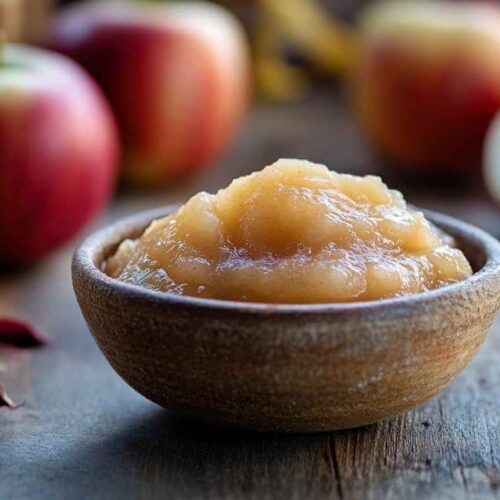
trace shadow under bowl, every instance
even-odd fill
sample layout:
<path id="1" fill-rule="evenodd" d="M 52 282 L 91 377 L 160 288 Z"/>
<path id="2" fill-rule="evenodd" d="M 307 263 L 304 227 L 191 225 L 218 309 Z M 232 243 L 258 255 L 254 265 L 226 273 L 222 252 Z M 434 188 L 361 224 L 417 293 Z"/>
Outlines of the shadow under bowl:
<path id="1" fill-rule="evenodd" d="M 118 281 L 101 272 L 101 266 L 123 239 L 138 237 L 152 220 L 172 212 L 175 206 L 131 216 L 97 232 L 85 240 L 75 253 L 73 263 L 73 284 L 82 312 L 97 343 L 114 369 L 130 386 L 149 399 L 178 413 L 210 423 L 254 430 L 307 432 L 357 427 L 406 412 L 438 394 L 464 369 L 482 343 L 500 305 L 500 243 L 482 230 L 450 217 L 426 211 L 428 219 L 455 238 L 476 272 L 466 280 L 431 291 L 400 298 L 344 304 L 289 305 L 248 303 L 203 299 L 157 292 Z"/>

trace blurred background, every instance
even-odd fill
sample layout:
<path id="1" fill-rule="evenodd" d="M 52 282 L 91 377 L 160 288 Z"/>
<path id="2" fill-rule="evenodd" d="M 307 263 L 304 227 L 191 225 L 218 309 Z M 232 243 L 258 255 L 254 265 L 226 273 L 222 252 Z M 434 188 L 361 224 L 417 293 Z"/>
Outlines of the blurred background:
<path id="1" fill-rule="evenodd" d="M 0 29 L 6 42 L 0 76 L 0 260 L 5 267 L 18 269 L 63 253 L 66 264 L 77 239 L 91 228 L 136 211 L 168 203 L 182 202 L 199 190 L 216 191 L 235 177 L 263 168 L 280 157 L 306 158 L 342 172 L 381 175 L 389 186 L 402 190 L 409 202 L 464 218 L 500 237 L 499 207 L 500 193 L 500 127 L 494 119 L 500 106 L 500 6 L 494 2 L 298 0 L 224 0 L 206 3 L 118 0 L 83 2 L 47 0 L 0 0 Z M 29 231 L 22 225 L 30 219 Z"/>

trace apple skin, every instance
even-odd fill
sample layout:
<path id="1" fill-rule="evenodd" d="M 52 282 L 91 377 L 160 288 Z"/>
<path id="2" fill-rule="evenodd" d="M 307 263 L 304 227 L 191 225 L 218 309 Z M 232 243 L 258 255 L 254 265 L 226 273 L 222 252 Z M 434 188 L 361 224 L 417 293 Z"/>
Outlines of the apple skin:
<path id="1" fill-rule="evenodd" d="M 352 78 L 352 92 L 355 106 L 362 125 L 378 151 L 394 164 L 427 171 L 474 172 L 480 170 L 482 149 L 486 131 L 500 104 L 500 7 L 492 4 L 425 2 L 382 3 L 368 11 L 362 22 L 358 62 Z"/>
<path id="2" fill-rule="evenodd" d="M 69 59 L 47 51 L 18 45 L 9 45 L 4 48 L 3 62 L 0 66 L 0 264 L 5 265 L 34 263 L 73 236 L 102 208 L 111 195 L 116 175 L 119 150 L 117 129 L 110 109 L 97 86 L 85 72 Z"/>
<path id="3" fill-rule="evenodd" d="M 220 6 L 201 2 L 164 3 L 146 2 L 103 2 L 69 6 L 55 20 L 49 32 L 49 47 L 74 58 L 92 74 L 107 95 L 118 121 L 124 150 L 122 169 L 125 178 L 135 183 L 150 185 L 167 185 L 213 162 L 224 149 L 233 135 L 247 107 L 249 83 L 248 47 L 242 29 L 234 16 Z"/>

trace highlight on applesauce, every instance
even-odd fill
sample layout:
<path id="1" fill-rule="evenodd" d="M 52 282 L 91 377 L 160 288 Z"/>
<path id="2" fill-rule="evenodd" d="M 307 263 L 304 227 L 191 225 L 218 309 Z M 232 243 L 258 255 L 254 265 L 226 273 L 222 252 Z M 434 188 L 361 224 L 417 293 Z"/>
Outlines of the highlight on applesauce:
<path id="1" fill-rule="evenodd" d="M 137 240 L 125 240 L 107 263 L 105 271 L 111 276 L 125 282 L 160 291 L 203 298 L 270 303 L 320 303 L 366 301 L 407 295 L 438 288 L 464 279 L 473 274 L 470 265 L 462 252 L 454 246 L 453 239 L 434 228 L 419 211 L 408 208 L 400 192 L 388 188 L 379 177 L 339 174 L 322 165 L 295 159 L 282 159 L 260 171 L 237 179 L 216 194 L 198 193 L 174 213 L 153 222 Z"/>

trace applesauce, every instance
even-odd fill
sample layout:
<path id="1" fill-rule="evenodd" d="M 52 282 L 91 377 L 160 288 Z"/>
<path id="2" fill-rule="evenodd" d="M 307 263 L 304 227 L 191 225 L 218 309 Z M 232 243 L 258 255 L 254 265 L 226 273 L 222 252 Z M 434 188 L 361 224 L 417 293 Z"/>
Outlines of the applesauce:
<path id="1" fill-rule="evenodd" d="M 452 239 L 434 229 L 421 212 L 408 208 L 400 192 L 389 189 L 378 176 L 361 177 L 333 172 L 321 165 L 302 160 L 282 159 L 258 172 L 237 179 L 214 195 L 202 192 L 193 197 L 175 213 L 153 222 L 137 240 L 125 240 L 107 263 L 106 272 L 119 280 L 159 291 L 204 298 L 271 303 L 315 303 L 365 301 L 408 295 L 433 289 L 467 278 L 473 272 L 462 251 L 453 247 Z"/>

